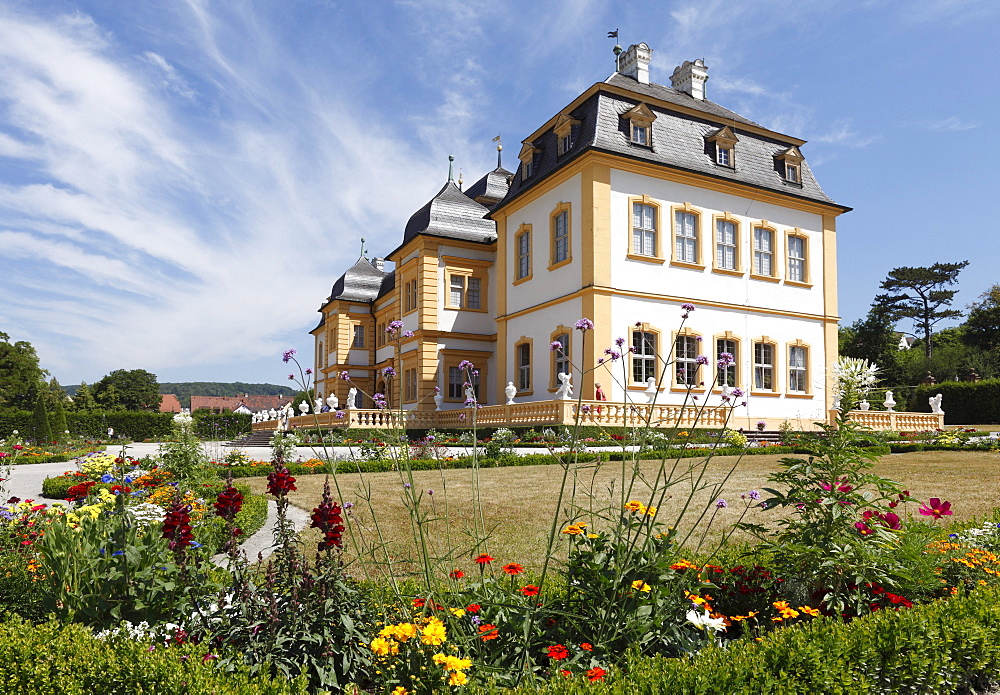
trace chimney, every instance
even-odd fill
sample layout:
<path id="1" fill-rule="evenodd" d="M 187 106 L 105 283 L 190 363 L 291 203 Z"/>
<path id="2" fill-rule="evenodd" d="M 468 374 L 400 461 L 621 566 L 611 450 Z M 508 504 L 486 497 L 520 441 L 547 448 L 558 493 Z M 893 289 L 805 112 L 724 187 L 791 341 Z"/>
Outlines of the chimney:
<path id="1" fill-rule="evenodd" d="M 619 57 L 619 72 L 624 75 L 632 78 L 643 84 L 649 84 L 649 66 L 652 51 L 646 43 L 633 44 Z"/>
<path id="2" fill-rule="evenodd" d="M 379 272 L 384 272 L 384 257 L 375 257 L 372 262 L 372 264 Z"/>
<path id="3" fill-rule="evenodd" d="M 686 61 L 675 69 L 671 77 L 671 86 L 675 89 L 686 93 L 696 99 L 701 100 L 706 99 L 705 84 L 708 79 L 708 71 L 702 59 L 698 59 L 693 62 Z"/>

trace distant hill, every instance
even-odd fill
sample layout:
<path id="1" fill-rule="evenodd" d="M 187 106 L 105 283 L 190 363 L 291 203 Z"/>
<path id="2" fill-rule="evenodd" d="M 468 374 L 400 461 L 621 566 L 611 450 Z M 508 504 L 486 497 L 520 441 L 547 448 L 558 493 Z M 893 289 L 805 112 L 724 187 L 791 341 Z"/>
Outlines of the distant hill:
<path id="1" fill-rule="evenodd" d="M 298 391 L 285 386 L 270 384 L 235 382 L 228 383 L 210 382 L 159 382 L 159 393 L 172 393 L 177 395 L 182 407 L 190 407 L 190 399 L 191 395 L 206 396 L 235 396 L 244 394 L 257 395 L 279 395 L 294 396 Z M 68 395 L 75 395 L 79 385 L 69 385 L 63 387 Z"/>

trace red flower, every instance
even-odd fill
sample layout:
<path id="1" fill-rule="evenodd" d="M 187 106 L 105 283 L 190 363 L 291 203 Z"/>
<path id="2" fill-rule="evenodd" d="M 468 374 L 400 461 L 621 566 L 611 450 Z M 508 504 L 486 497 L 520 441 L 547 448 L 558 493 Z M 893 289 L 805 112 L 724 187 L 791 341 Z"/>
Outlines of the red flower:
<path id="1" fill-rule="evenodd" d="M 572 672 L 566 669 L 560 669 L 559 674 L 564 677 L 568 678 L 572 676 Z"/>
<path id="2" fill-rule="evenodd" d="M 498 638 L 498 628 L 492 624 L 479 625 L 480 638 L 484 641 L 494 640 Z"/>
<path id="3" fill-rule="evenodd" d="M 322 551 L 334 547 L 342 548 L 342 535 L 344 531 L 343 520 L 341 514 L 341 505 L 333 501 L 328 480 L 324 487 L 321 504 L 314 509 L 311 516 L 312 522 L 310 527 L 319 529 L 324 535 L 323 539 L 318 545 L 318 550 Z"/>
<path id="4" fill-rule="evenodd" d="M 190 523 L 190 513 L 191 507 L 182 503 L 176 503 L 167 510 L 164 521 L 162 537 L 169 540 L 168 547 L 174 551 L 181 550 L 187 547 L 193 539 L 192 529 Z"/>
<path id="5" fill-rule="evenodd" d="M 284 495 L 288 492 L 297 490 L 295 483 L 296 479 L 291 475 L 286 467 L 280 467 L 267 476 L 268 483 L 267 488 L 268 493 L 276 497 L 280 497 Z"/>
<path id="6" fill-rule="evenodd" d="M 423 608 L 426 604 L 426 599 L 421 598 L 417 598 L 413 600 L 412 604 L 414 608 Z"/>
<path id="7" fill-rule="evenodd" d="M 588 652 L 593 650 L 593 646 L 589 643 L 584 642 L 580 646 L 581 649 Z"/>
<path id="8" fill-rule="evenodd" d="M 466 607 L 466 611 L 472 613 L 477 613 L 481 610 L 481 606 L 478 604 L 471 604 Z"/>
<path id="9" fill-rule="evenodd" d="M 484 553 L 475 558 L 474 561 L 477 564 L 483 566 L 492 562 L 495 559 L 489 555 Z"/>
<path id="10" fill-rule="evenodd" d="M 602 680 L 606 674 L 605 670 L 599 667 L 594 667 L 586 672 L 586 675 L 590 681 L 594 682 Z"/>
<path id="11" fill-rule="evenodd" d="M 228 521 L 232 521 L 240 511 L 244 500 L 243 495 L 235 488 L 231 486 L 226 488 L 218 495 L 217 500 L 213 505 L 216 515 Z"/>
<path id="12" fill-rule="evenodd" d="M 458 580 L 464 577 L 465 573 L 461 570 L 455 569 L 449 573 L 449 577 L 454 580 Z"/>
<path id="13" fill-rule="evenodd" d="M 951 510 L 951 503 L 947 501 L 943 502 L 938 498 L 930 498 L 928 504 L 922 507 L 918 510 L 920 514 L 927 516 L 932 516 L 936 519 L 940 519 L 941 517 L 954 514 Z"/>
<path id="14" fill-rule="evenodd" d="M 527 585 L 522 587 L 520 591 L 523 595 L 529 597 L 538 595 L 540 591 L 539 587 L 532 585 Z"/>
<path id="15" fill-rule="evenodd" d="M 97 483 L 93 481 L 88 481 L 67 488 L 66 499 L 70 501 L 77 501 L 85 499 L 89 494 L 91 488 Z"/>
<path id="16" fill-rule="evenodd" d="M 509 563 L 502 567 L 502 571 L 509 575 L 514 576 L 520 574 L 524 572 L 524 568 L 520 564 L 514 563 Z"/>
<path id="17" fill-rule="evenodd" d="M 547 647 L 546 649 L 548 657 L 554 660 L 561 660 L 566 659 L 569 655 L 568 650 L 561 643 Z"/>

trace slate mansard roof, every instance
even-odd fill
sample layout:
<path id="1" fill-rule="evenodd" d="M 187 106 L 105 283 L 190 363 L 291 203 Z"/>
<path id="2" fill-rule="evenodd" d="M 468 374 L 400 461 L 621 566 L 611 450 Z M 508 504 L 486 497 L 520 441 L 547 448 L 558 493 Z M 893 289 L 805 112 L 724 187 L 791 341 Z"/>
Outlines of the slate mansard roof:
<path id="1" fill-rule="evenodd" d="M 563 112 L 580 122 L 574 129 L 572 148 L 563 155 L 558 155 L 556 137 L 552 129 L 554 119 L 538 130 L 528 142 L 537 148 L 534 171 L 527 180 L 522 180 L 521 165 L 512 180 L 507 196 L 496 207 L 502 207 L 587 150 L 594 150 L 771 190 L 849 210 L 828 197 L 817 182 L 806 161 L 800 163 L 801 184 L 786 182 L 777 157 L 793 146 L 799 147 L 805 141 L 769 131 L 750 120 L 706 99 L 697 99 L 680 90 L 652 83 L 645 84 L 617 72 L 604 82 L 594 86 Z M 650 148 L 630 143 L 628 121 L 621 116 L 642 102 L 657 116 L 652 124 Z M 724 126 L 728 126 L 737 137 L 733 168 L 716 164 L 713 144 L 705 139 Z"/>
<path id="2" fill-rule="evenodd" d="M 484 217 L 490 210 L 461 191 L 453 181 L 449 180 L 439 192 L 426 204 L 411 216 L 405 227 L 403 245 L 420 234 L 483 243 L 489 243 L 496 239 L 495 222 Z"/>
<path id="3" fill-rule="evenodd" d="M 365 257 L 360 257 L 356 263 L 334 282 L 328 302 L 341 299 L 363 302 L 370 302 L 377 298 L 388 273 L 378 269 Z"/>

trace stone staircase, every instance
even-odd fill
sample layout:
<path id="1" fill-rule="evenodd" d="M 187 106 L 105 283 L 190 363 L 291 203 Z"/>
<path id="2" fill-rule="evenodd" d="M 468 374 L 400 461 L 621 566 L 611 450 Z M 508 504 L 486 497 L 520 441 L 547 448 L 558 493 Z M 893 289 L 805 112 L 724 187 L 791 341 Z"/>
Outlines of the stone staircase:
<path id="1" fill-rule="evenodd" d="M 253 447 L 270 447 L 270 441 L 274 434 L 274 430 L 259 430 L 252 433 L 239 440 L 227 443 L 226 446 L 242 448 Z"/>
<path id="2" fill-rule="evenodd" d="M 783 437 L 782 431 L 766 431 L 760 432 L 756 430 L 750 431 L 744 430 L 744 434 L 750 442 L 765 442 L 769 444 L 781 444 Z"/>

